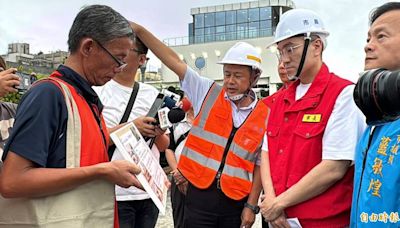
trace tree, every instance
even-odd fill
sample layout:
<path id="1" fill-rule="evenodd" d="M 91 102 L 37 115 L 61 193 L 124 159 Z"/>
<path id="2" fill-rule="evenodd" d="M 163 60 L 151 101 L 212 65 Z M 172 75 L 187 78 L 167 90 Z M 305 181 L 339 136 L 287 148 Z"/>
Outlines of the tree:
<path id="1" fill-rule="evenodd" d="M 0 98 L 0 100 L 7 102 L 15 103 L 18 104 L 23 94 L 19 92 L 15 92 L 17 93 L 11 93 L 7 95 L 4 97 Z"/>

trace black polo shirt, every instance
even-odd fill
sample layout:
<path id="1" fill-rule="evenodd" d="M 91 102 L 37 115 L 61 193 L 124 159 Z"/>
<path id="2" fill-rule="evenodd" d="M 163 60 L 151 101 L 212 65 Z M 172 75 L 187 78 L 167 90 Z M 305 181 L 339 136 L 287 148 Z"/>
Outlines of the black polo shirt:
<path id="1" fill-rule="evenodd" d="M 62 168 L 66 166 L 66 130 L 68 114 L 64 97 L 58 86 L 51 82 L 45 81 L 36 84 L 23 96 L 18 107 L 13 130 L 5 147 L 2 159 L 5 160 L 9 150 L 35 163 L 40 167 L 55 168 Z M 61 79 L 73 86 L 79 94 L 83 96 L 90 106 L 97 108 L 101 113 L 102 105 L 97 95 L 92 89 L 90 84 L 82 77 L 70 68 L 62 65 L 56 70 L 63 75 Z"/>

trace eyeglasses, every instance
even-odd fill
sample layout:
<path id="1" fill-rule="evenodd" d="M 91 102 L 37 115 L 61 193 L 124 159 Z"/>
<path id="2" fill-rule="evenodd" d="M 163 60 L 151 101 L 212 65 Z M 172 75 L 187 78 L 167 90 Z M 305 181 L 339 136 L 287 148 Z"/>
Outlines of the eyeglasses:
<path id="1" fill-rule="evenodd" d="M 119 66 L 117 67 L 118 71 L 122 71 L 122 69 L 126 67 L 127 63 L 126 63 L 122 61 L 117 58 L 110 52 L 99 42 L 95 40 L 94 41 L 111 57 L 117 64 Z"/>
<path id="2" fill-rule="evenodd" d="M 276 52 L 278 58 L 280 61 L 283 57 L 287 56 L 285 57 L 291 57 L 293 54 L 295 49 L 300 47 L 304 45 L 302 44 L 298 44 L 300 45 L 290 46 L 283 48 L 283 50 L 278 50 L 278 52 Z"/>

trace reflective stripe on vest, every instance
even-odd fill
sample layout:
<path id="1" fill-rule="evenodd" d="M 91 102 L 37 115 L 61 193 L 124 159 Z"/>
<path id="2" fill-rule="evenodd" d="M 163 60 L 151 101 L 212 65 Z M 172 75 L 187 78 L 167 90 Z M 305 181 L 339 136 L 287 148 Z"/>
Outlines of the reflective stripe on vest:
<path id="1" fill-rule="evenodd" d="M 212 159 L 210 159 L 199 153 L 193 150 L 186 148 L 188 152 L 187 157 L 195 161 L 200 164 L 216 171 L 217 172 L 220 165 L 220 162 Z M 240 168 L 234 167 L 227 164 L 226 163 L 224 168 L 223 173 L 232 177 L 237 177 L 246 180 L 251 181 L 252 179 L 252 174 Z"/>
<path id="2" fill-rule="evenodd" d="M 206 98 L 205 104 L 202 104 L 205 106 L 201 108 L 200 116 L 200 120 L 198 126 L 199 128 L 204 129 L 205 124 L 209 113 L 214 104 L 214 103 L 217 99 L 219 95 L 222 90 L 222 87 L 219 86 L 215 83 L 214 82 L 210 89 L 209 94 Z M 206 115 L 203 115 L 203 113 L 206 113 Z"/>
<path id="3" fill-rule="evenodd" d="M 219 95 L 221 93 L 222 87 L 218 86 L 214 83 L 210 90 L 209 95 L 200 114 L 199 126 L 193 126 L 190 133 L 198 137 L 207 140 L 224 148 L 227 143 L 227 139 L 216 134 L 215 133 L 204 130 L 205 123 L 209 115 L 210 111 Z M 255 157 L 255 153 L 250 153 L 238 145 L 234 142 L 232 142 L 230 149 L 235 152 L 235 154 L 244 159 L 250 161 L 254 161 Z"/>
<path id="4" fill-rule="evenodd" d="M 220 146 L 224 148 L 227 143 L 227 139 L 212 132 L 207 131 L 198 127 L 199 126 L 193 126 L 190 133 L 198 137 L 214 143 L 215 144 Z M 238 145 L 234 142 L 232 142 L 230 148 L 231 152 L 232 151 L 238 156 L 245 160 L 251 161 L 251 162 L 255 160 L 256 156 L 254 153 L 250 153 Z M 202 115 L 204 116 L 208 116 L 208 114 L 206 115 Z"/>
<path id="5" fill-rule="evenodd" d="M 202 189 L 208 188 L 215 179 L 217 172 L 220 167 L 224 150 L 228 144 L 229 134 L 233 127 L 232 112 L 231 103 L 224 98 L 224 92 L 221 86 L 214 83 L 211 87 L 206 97 L 199 113 L 194 122 L 185 145 L 183 149 L 178 167 L 184 176 L 196 187 Z M 225 183 L 221 190 L 229 197 L 236 200 L 240 199 L 248 195 L 251 189 L 254 166 L 257 154 L 256 152 L 263 137 L 265 126 L 265 120 L 268 113 L 266 106 L 262 102 L 258 102 L 257 106 L 253 109 L 232 139 L 222 172 L 221 182 Z M 226 128 L 221 127 L 226 123 Z M 230 122 L 220 122 L 225 120 Z M 246 133 L 250 133 L 248 138 Z M 261 127 L 253 127 L 257 125 Z"/>

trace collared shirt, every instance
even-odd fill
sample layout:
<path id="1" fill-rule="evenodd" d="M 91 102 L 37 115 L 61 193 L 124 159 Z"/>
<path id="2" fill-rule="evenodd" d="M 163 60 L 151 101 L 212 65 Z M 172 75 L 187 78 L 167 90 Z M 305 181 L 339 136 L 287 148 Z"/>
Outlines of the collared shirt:
<path id="1" fill-rule="evenodd" d="M 189 99 L 192 103 L 194 110 L 195 117 L 199 112 L 202 104 L 211 86 L 215 82 L 210 79 L 204 77 L 200 77 L 200 75 L 188 66 L 186 71 L 184 80 L 181 83 L 182 90 L 184 90 Z M 239 127 L 244 121 L 250 113 L 255 107 L 258 100 L 256 95 L 252 90 L 254 98 L 255 98 L 249 106 L 243 107 L 238 108 L 234 102 L 229 99 L 225 92 L 225 98 L 230 101 L 232 109 L 233 122 L 235 127 Z"/>
<path id="2" fill-rule="evenodd" d="M 102 113 L 103 106 L 97 94 L 92 88 L 92 87 L 89 82 L 69 67 L 62 65 L 60 65 L 57 70 L 59 72 L 63 75 L 61 78 L 62 79 L 71 85 L 76 89 L 79 94 L 81 94 L 90 105 L 95 105 L 100 113 L 101 111 Z"/>
<path id="3" fill-rule="evenodd" d="M 64 96 L 58 87 L 53 82 L 39 82 L 32 87 L 22 98 L 18 107 L 15 119 L 13 130 L 5 147 L 2 159 L 5 160 L 8 151 L 12 151 L 22 157 L 33 162 L 41 167 L 54 168 L 61 168 L 65 167 L 66 145 L 66 129 L 68 114 L 65 102 Z M 81 76 L 70 68 L 66 66 L 60 66 L 57 70 L 62 75 L 61 79 L 72 85 L 85 99 L 92 107 L 96 107 L 101 112 L 102 106 L 96 94 L 91 88 L 90 84 Z"/>
<path id="4" fill-rule="evenodd" d="M 194 114 L 196 117 L 200 110 L 204 100 L 211 86 L 215 82 L 210 79 L 201 76 L 187 65 L 187 70 L 185 74 L 184 80 L 181 81 L 181 89 L 185 92 L 189 99 L 192 103 L 194 111 Z M 245 107 L 238 108 L 234 102 L 229 99 L 225 92 L 225 98 L 229 100 L 231 104 L 232 109 L 232 113 L 233 123 L 235 127 L 239 127 L 245 121 L 247 117 L 255 107 L 258 101 L 257 97 L 255 95 L 254 90 L 253 92 L 255 98 L 251 104 Z M 260 166 L 261 160 L 261 153 L 258 153 L 256 164 Z"/>
<path id="5" fill-rule="evenodd" d="M 353 96 L 354 85 L 349 85 L 343 89 L 337 98 L 331 115 L 328 121 L 323 137 L 323 142 L 322 159 L 327 160 L 347 160 L 354 161 L 355 151 L 355 143 L 361 136 L 366 127 L 364 116 L 354 103 Z M 308 91 L 312 84 L 300 84 L 296 87 L 296 96 L 295 100 L 301 99 Z M 267 137 L 265 134 L 264 140 L 265 142 L 262 147 L 263 151 L 268 151 Z M 350 131 L 347 129 L 353 129 Z"/>

